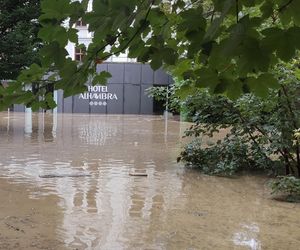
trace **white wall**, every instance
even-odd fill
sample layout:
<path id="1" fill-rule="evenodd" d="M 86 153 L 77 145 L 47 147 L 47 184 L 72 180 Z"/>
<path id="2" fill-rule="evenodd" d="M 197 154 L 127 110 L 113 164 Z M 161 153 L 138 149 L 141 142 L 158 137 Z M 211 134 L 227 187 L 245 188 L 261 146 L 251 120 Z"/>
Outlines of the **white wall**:
<path id="1" fill-rule="evenodd" d="M 92 33 L 88 31 L 88 27 L 77 27 L 73 26 L 78 30 L 78 43 L 80 44 L 84 44 L 87 48 L 92 41 L 93 35 Z M 136 62 L 136 59 L 132 59 L 128 58 L 127 53 L 123 53 L 118 56 L 113 56 L 107 59 L 106 61 L 109 62 Z M 66 49 L 68 52 L 70 58 L 75 59 L 75 44 L 70 42 L 69 42 L 66 47 Z M 88 10 L 86 11 L 92 11 L 92 0 L 90 0 L 88 6 Z M 68 21 L 64 23 L 64 26 L 68 26 Z"/>

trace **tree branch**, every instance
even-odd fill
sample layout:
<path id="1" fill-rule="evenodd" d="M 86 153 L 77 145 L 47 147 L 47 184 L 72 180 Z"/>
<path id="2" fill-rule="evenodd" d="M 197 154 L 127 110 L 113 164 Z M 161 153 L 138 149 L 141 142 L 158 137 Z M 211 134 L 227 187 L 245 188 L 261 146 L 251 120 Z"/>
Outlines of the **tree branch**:
<path id="1" fill-rule="evenodd" d="M 285 9 L 295 0 L 289 0 L 286 4 L 282 5 L 278 10 L 278 12 L 281 12 L 285 10 L 283 9 Z"/>
<path id="2" fill-rule="evenodd" d="M 111 42 L 107 42 L 98 49 L 93 54 L 89 56 L 88 61 L 86 64 L 81 67 L 78 67 L 76 71 L 68 82 L 72 82 L 75 78 L 76 79 L 78 73 L 87 71 L 90 67 L 93 61 L 93 58 L 97 56 L 98 53 L 102 51 L 109 45 L 111 45 Z M 107 55 L 101 58 L 98 58 L 102 61 L 103 61 L 112 56 L 125 50 L 128 46 L 133 40 L 136 36 L 142 29 L 147 20 L 148 17 L 152 6 L 153 6 L 154 0 L 151 0 L 151 2 L 147 12 L 143 23 L 126 45 L 116 52 L 112 53 L 110 53 Z M 122 32 L 117 33 L 114 38 L 115 40 L 122 35 Z M 144 0 L 141 3 L 141 5 L 146 1 Z M 132 16 L 130 16 L 128 20 L 132 18 Z"/>
<path id="3" fill-rule="evenodd" d="M 238 17 L 239 11 L 239 4 L 238 0 L 236 0 L 236 21 L 238 24 L 239 20 L 239 15 Z"/>
<path id="4" fill-rule="evenodd" d="M 285 89 L 284 85 L 281 85 L 282 91 L 283 89 L 284 96 L 285 96 L 288 108 L 292 121 L 294 129 L 298 129 L 297 119 L 296 119 L 292 106 L 291 102 L 290 102 L 286 88 Z M 298 172 L 298 177 L 300 177 L 300 149 L 298 139 L 296 142 L 296 151 L 297 167 L 296 165 Z"/>

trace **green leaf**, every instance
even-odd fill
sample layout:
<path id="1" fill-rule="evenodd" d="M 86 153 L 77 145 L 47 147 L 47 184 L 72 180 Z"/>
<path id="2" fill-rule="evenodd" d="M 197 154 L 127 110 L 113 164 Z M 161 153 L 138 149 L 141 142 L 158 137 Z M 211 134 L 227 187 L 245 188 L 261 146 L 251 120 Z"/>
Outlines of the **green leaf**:
<path id="1" fill-rule="evenodd" d="M 146 51 L 145 47 L 145 43 L 141 40 L 133 44 L 129 47 L 129 51 L 128 56 L 132 58 L 135 58 L 139 56 L 145 52 Z"/>
<path id="2" fill-rule="evenodd" d="M 58 43 L 61 47 L 65 47 L 66 46 L 68 41 L 68 37 L 71 35 L 72 40 L 74 37 L 74 31 L 77 31 L 74 29 L 70 29 L 68 33 L 65 28 L 59 25 L 46 25 L 40 29 L 38 36 L 45 41 L 50 42 L 52 42 L 57 41 Z"/>
<path id="3" fill-rule="evenodd" d="M 183 100 L 187 98 L 190 95 L 192 95 L 196 92 L 196 88 L 194 86 L 186 84 L 186 85 L 181 86 L 180 88 L 176 90 L 175 94 L 181 99 Z"/>
<path id="4" fill-rule="evenodd" d="M 222 79 L 222 81 L 221 79 L 219 83 L 218 83 L 213 91 L 214 94 L 221 94 L 225 92 L 228 86 L 227 87 L 228 83 L 226 80 Z"/>
<path id="5" fill-rule="evenodd" d="M 77 71 L 77 66 L 76 62 L 71 60 L 69 57 L 65 62 L 61 70 L 60 71 L 60 76 L 63 78 L 71 78 Z"/>
<path id="6" fill-rule="evenodd" d="M 164 62 L 165 62 L 169 65 L 174 65 L 176 63 L 178 56 L 177 54 L 173 49 L 169 48 L 164 48 L 162 51 L 161 55 Z"/>
<path id="7" fill-rule="evenodd" d="M 215 71 L 209 68 L 200 68 L 202 69 L 198 70 L 195 72 L 198 77 L 196 86 L 202 88 L 210 88 L 213 92 L 215 88 L 219 83 L 220 81 L 218 77 L 218 73 Z"/>
<path id="8" fill-rule="evenodd" d="M 74 43 L 77 44 L 78 44 L 78 36 L 77 34 L 78 30 L 76 29 L 70 28 L 68 31 L 68 37 L 69 41 Z"/>
<path id="9" fill-rule="evenodd" d="M 295 75 L 299 81 L 300 79 L 300 69 L 296 69 L 295 71 Z"/>
<path id="10" fill-rule="evenodd" d="M 14 103 L 19 104 L 26 104 L 33 100 L 34 96 L 32 92 L 31 91 L 27 91 L 25 92 L 21 93 L 23 94 L 19 93 L 19 97 L 18 95 L 14 100 Z"/>
<path id="11" fill-rule="evenodd" d="M 273 75 L 270 73 L 264 73 L 266 74 L 261 74 L 258 78 L 259 81 L 263 83 L 263 84 L 269 88 L 277 89 L 280 86 L 279 83 L 277 79 L 275 79 L 274 75 Z"/>
<path id="12" fill-rule="evenodd" d="M 242 0 L 241 3 L 243 6 L 248 7 L 254 7 L 256 3 L 256 1 L 254 0 Z"/>
<path id="13" fill-rule="evenodd" d="M 18 78 L 18 81 L 26 83 L 31 83 L 35 81 L 39 80 L 43 77 L 45 73 L 45 69 L 40 67 L 40 66 L 36 64 L 32 64 L 29 68 L 22 71 Z"/>
<path id="14" fill-rule="evenodd" d="M 264 19 L 267 18 L 273 14 L 274 8 L 274 2 L 271 0 L 267 0 L 267 2 L 266 0 L 260 8 L 261 11 L 263 15 L 262 16 Z"/>
<path id="15" fill-rule="evenodd" d="M 63 28 L 59 29 L 58 28 L 54 34 L 54 37 L 56 37 L 52 40 L 59 42 L 57 43 L 61 46 L 59 47 L 65 47 L 67 45 L 68 41 L 68 35 L 67 31 Z"/>
<path id="16" fill-rule="evenodd" d="M 247 79 L 247 84 L 252 92 L 257 95 L 264 98 L 267 96 L 268 92 L 268 89 L 256 78 L 252 77 Z"/>
<path id="17" fill-rule="evenodd" d="M 285 6 L 280 12 L 279 15 L 280 19 L 284 25 L 288 25 L 293 19 L 293 21 L 295 25 L 300 25 L 300 17 L 299 13 L 300 5 L 300 1 L 295 0 L 293 1 L 287 1 L 281 2 L 280 7 Z"/>
<path id="18" fill-rule="evenodd" d="M 235 80 L 237 81 L 229 82 L 231 83 L 227 86 L 227 90 L 226 93 L 228 97 L 232 100 L 236 100 L 237 99 L 242 95 L 243 91 L 243 83 L 239 80 Z"/>
<path id="19" fill-rule="evenodd" d="M 53 98 L 53 94 L 51 93 L 47 93 L 45 97 L 45 100 L 48 105 L 48 107 L 46 108 L 54 109 L 57 105 Z"/>
<path id="20" fill-rule="evenodd" d="M 191 8 L 181 12 L 180 15 L 180 16 L 182 19 L 181 23 L 179 23 L 178 27 L 178 31 L 186 31 L 185 33 L 187 34 L 194 31 L 205 30 L 206 28 L 206 20 L 203 16 L 203 12 L 202 7 L 200 4 L 198 8 Z"/>
<path id="21" fill-rule="evenodd" d="M 187 71 L 192 68 L 192 60 L 186 59 L 179 59 L 175 66 L 171 67 L 169 67 L 171 71 L 173 76 L 183 79 L 182 78 L 183 73 Z"/>
<path id="22" fill-rule="evenodd" d="M 157 55 L 153 56 L 152 57 L 152 61 L 151 59 L 150 65 L 153 70 L 158 70 L 162 65 L 162 60 L 160 56 L 155 56 Z"/>
<path id="23" fill-rule="evenodd" d="M 278 82 L 274 77 L 273 75 L 269 74 L 262 74 L 257 78 L 251 77 L 247 79 L 247 84 L 252 92 L 258 96 L 265 98 L 268 94 L 269 92 L 269 88 L 277 88 L 279 87 L 279 83 Z"/>
<path id="24" fill-rule="evenodd" d="M 69 0 L 43 0 L 42 2 L 41 0 L 41 4 L 42 12 L 45 13 L 41 15 L 39 19 L 41 21 L 43 21 L 51 19 L 55 19 L 59 21 L 60 21 L 68 16 L 70 12 L 70 4 Z"/>
<path id="25" fill-rule="evenodd" d="M 102 72 L 94 77 L 93 82 L 92 80 L 93 85 L 99 84 L 104 85 L 107 83 L 108 77 L 109 79 L 112 75 L 108 72 L 106 71 L 102 71 Z"/>
<path id="26" fill-rule="evenodd" d="M 218 32 L 222 23 L 226 16 L 234 5 L 235 5 L 235 0 L 227 0 L 223 1 L 220 1 L 220 4 L 215 4 L 215 8 L 216 7 L 220 6 L 222 10 L 221 13 L 220 17 L 214 19 L 212 23 L 209 27 L 204 37 L 205 41 L 209 41 L 214 40 L 214 39 Z"/>
<path id="27" fill-rule="evenodd" d="M 271 60 L 270 58 L 270 54 L 261 47 L 259 43 L 259 40 L 248 37 L 246 38 L 244 42 L 240 49 L 240 55 L 238 59 L 237 60 L 237 66 L 240 76 L 244 76 L 248 73 L 253 72 L 268 71 L 270 64 Z"/>
<path id="28" fill-rule="evenodd" d="M 58 67 L 62 67 L 63 66 L 66 59 L 67 54 L 68 55 L 67 51 L 63 48 L 61 48 L 59 44 L 57 42 L 53 42 L 43 47 L 40 52 L 42 56 L 42 58 L 41 59 L 44 66 L 49 66 L 53 63 L 55 63 Z"/>
<path id="29" fill-rule="evenodd" d="M 299 48 L 300 28 L 298 27 L 292 27 L 286 30 L 281 29 L 276 27 L 274 28 L 269 28 L 262 31 L 262 32 L 265 37 L 262 41 L 262 45 L 264 49 L 271 51 L 275 51 L 278 57 L 284 61 L 289 61 L 295 54 L 296 48 Z"/>
<path id="30" fill-rule="evenodd" d="M 35 101 L 31 104 L 31 108 L 33 112 L 34 112 L 38 111 L 41 105 L 39 101 Z"/>

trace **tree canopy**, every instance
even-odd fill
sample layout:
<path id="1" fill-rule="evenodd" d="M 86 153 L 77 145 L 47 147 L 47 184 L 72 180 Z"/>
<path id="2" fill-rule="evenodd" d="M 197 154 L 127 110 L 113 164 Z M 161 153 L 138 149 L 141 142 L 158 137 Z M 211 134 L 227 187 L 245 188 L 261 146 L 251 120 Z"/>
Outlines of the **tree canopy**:
<path id="1" fill-rule="evenodd" d="M 43 101 L 38 101 L 37 96 L 44 95 L 48 85 L 53 85 L 55 89 L 63 89 L 66 97 L 86 90 L 85 84 L 89 80 L 94 84 L 103 83 L 110 75 L 106 72 L 96 73 L 96 66 L 111 56 L 127 51 L 129 56 L 135 58 L 140 62 L 149 62 L 153 69 L 157 69 L 163 66 L 179 79 L 188 80 L 189 84 L 181 88 L 181 93 L 189 93 L 194 92 L 194 88 L 208 88 L 211 93 L 223 93 L 232 98 L 236 98 L 243 93 L 252 92 L 260 96 L 266 96 L 267 88 L 277 88 L 278 80 L 273 72 L 274 67 L 281 61 L 287 62 L 293 59 L 300 47 L 300 0 L 167 0 L 163 1 L 151 0 L 101 0 L 93 1 L 92 11 L 87 11 L 88 0 L 79 1 L 63 0 L 42 0 L 42 15 L 38 18 L 42 26 L 39 32 L 39 36 L 46 44 L 40 52 L 41 63 L 32 65 L 19 76 L 18 80 L 7 89 L 0 89 L 0 93 L 3 97 L 0 102 L 1 108 L 16 102 L 22 102 L 35 108 L 45 105 L 54 106 L 50 96 Z M 78 42 L 77 30 L 72 27 L 79 18 L 88 24 L 89 31 L 93 33 L 93 42 L 86 48 Z M 66 46 L 69 40 L 86 51 L 85 61 L 79 64 L 67 57 Z M 35 92 L 24 91 L 23 85 L 39 82 L 39 86 Z M 44 77 L 48 72 L 52 72 L 49 78 Z"/>
<path id="2" fill-rule="evenodd" d="M 8 80 L 15 79 L 20 73 L 20 71 L 31 65 L 33 63 L 38 61 L 38 55 L 37 51 L 40 46 L 41 40 L 37 38 L 39 29 L 37 20 L 40 15 L 40 0 L 34 0 L 22 1 L 18 0 L 1 0 L 0 5 L 0 80 Z"/>

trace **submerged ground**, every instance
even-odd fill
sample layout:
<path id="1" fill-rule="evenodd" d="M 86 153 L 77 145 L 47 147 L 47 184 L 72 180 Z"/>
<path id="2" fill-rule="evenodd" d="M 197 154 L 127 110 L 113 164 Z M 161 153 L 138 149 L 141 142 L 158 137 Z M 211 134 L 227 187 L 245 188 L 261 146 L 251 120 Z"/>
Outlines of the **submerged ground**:
<path id="1" fill-rule="evenodd" d="M 270 199 L 266 185 L 267 179 L 261 177 L 247 176 L 231 179 L 205 176 L 193 170 L 187 170 L 181 165 L 176 163 L 176 158 L 182 145 L 181 135 L 188 124 L 169 120 L 167 124 L 162 118 L 150 116 L 115 116 L 65 115 L 9 113 L 0 113 L 0 249 L 172 249 L 292 249 L 300 249 L 300 206 L 296 204 L 278 202 Z M 62 178 L 40 178 L 44 175 L 62 175 Z M 147 177 L 130 175 L 130 173 L 147 173 Z M 82 177 L 67 177 L 77 174 L 87 174 Z"/>

